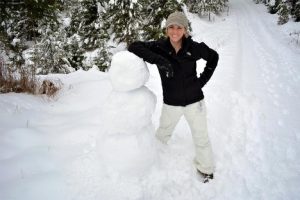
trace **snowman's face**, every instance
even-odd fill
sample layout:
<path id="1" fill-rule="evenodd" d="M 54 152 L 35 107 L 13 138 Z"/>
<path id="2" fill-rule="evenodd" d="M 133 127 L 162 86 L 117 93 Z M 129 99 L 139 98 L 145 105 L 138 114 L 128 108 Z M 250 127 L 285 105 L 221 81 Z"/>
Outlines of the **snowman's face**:
<path id="1" fill-rule="evenodd" d="M 111 66 L 109 70 L 109 74 L 113 88 L 114 90 L 123 92 L 133 90 L 141 87 L 148 81 L 149 77 L 149 71 L 147 67 L 145 62 L 140 58 L 134 54 L 128 51 L 122 51 L 117 53 L 112 57 L 112 59 Z"/>

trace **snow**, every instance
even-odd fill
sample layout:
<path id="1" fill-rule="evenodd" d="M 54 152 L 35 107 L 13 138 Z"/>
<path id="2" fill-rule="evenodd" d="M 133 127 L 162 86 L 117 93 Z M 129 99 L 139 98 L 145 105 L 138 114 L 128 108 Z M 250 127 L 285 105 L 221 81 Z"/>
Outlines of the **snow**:
<path id="1" fill-rule="evenodd" d="M 95 63 L 95 61 L 100 50 L 101 49 L 97 49 L 92 51 L 86 52 L 85 51 L 84 56 L 83 65 L 88 66 L 96 66 Z"/>
<path id="2" fill-rule="evenodd" d="M 71 23 L 71 18 L 67 17 L 63 18 L 63 23 L 64 27 L 69 27 Z"/>
<path id="3" fill-rule="evenodd" d="M 192 25 L 194 40 L 203 41 L 220 54 L 219 64 L 211 80 L 204 88 L 208 113 L 208 126 L 216 163 L 215 179 L 206 184 L 201 183 L 197 178 L 193 162 L 194 152 L 192 138 L 187 124 L 183 119 L 179 123 L 169 144 L 165 146 L 157 143 L 153 136 L 158 124 L 162 102 L 162 94 L 159 75 L 155 66 L 147 64 L 149 73 L 139 59 L 127 57 L 128 52 L 121 51 L 111 69 L 115 68 L 116 72 L 103 73 L 93 69 L 87 72 L 80 70 L 67 75 L 49 75 L 49 78 L 60 79 L 64 85 L 58 96 L 54 100 L 41 96 L 33 96 L 25 94 L 0 94 L 0 200 L 76 199 L 74 200 L 115 199 L 146 200 L 155 199 L 165 200 L 232 199 L 275 199 L 299 199 L 300 175 L 300 137 L 299 130 L 300 96 L 299 91 L 300 83 L 300 53 L 299 46 L 289 35 L 288 30 L 300 30 L 298 23 L 291 23 L 281 26 L 277 26 L 277 16 L 268 14 L 265 6 L 255 3 L 251 0 L 231 0 L 229 16 L 217 17 L 214 23 L 199 19 L 197 15 L 187 13 Z M 120 85 L 113 82 L 119 78 L 130 78 L 129 85 L 119 90 Z M 203 67 L 203 62 L 199 61 L 199 72 Z"/>
<path id="4" fill-rule="evenodd" d="M 20 43 L 20 39 L 15 39 L 17 38 L 13 39 L 13 42 L 12 40 L 11 45 L 16 46 L 18 42 L 19 43 Z"/>

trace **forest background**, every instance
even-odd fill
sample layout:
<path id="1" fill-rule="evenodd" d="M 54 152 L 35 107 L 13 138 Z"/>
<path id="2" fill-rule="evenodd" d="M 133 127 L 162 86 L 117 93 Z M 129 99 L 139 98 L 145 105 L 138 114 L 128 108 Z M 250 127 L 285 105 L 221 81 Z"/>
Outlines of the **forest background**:
<path id="1" fill-rule="evenodd" d="M 191 13 L 196 13 L 201 17 L 214 22 L 214 16 L 221 14 L 229 13 L 228 0 L 154 0 L 150 1 L 144 0 L 53 0 L 49 1 L 43 0 L 1 0 L 0 6 L 0 92 L 23 91 L 20 83 L 12 84 L 14 80 L 31 77 L 34 83 L 35 74 L 64 73 L 69 73 L 80 69 L 87 70 L 91 68 L 97 68 L 101 71 L 107 71 L 115 49 L 126 48 L 133 40 L 153 40 L 164 36 L 164 23 L 168 15 L 176 10 L 187 8 Z M 270 13 L 278 15 L 278 25 L 284 24 L 290 20 L 300 22 L 300 0 L 254 0 L 254 3 L 263 3 L 267 6 Z M 29 84 L 28 88 L 34 88 Z"/>

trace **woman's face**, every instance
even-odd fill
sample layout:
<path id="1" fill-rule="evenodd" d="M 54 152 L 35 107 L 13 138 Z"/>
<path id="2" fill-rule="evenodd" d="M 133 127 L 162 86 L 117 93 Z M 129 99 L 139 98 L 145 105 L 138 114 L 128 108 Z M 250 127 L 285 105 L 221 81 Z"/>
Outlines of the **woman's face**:
<path id="1" fill-rule="evenodd" d="M 186 34 L 186 29 L 184 27 L 176 25 L 171 25 L 167 28 L 166 33 L 169 38 L 170 38 L 171 42 L 175 42 L 176 43 L 181 41 L 183 36 Z"/>

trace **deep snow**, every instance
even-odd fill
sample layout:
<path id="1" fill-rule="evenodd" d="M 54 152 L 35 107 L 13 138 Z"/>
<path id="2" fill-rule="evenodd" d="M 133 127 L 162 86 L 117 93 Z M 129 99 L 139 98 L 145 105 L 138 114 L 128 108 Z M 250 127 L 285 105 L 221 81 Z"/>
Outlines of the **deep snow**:
<path id="1" fill-rule="evenodd" d="M 292 23 L 282 26 L 276 25 L 277 17 L 267 13 L 265 6 L 256 4 L 251 0 L 230 0 L 229 16 L 215 17 L 214 23 L 201 20 L 195 15 L 188 13 L 188 17 L 192 23 L 194 40 L 203 41 L 221 54 L 219 64 L 211 80 L 204 88 L 208 113 L 208 126 L 216 163 L 215 179 L 208 184 L 201 183 L 197 178 L 193 163 L 194 150 L 191 135 L 186 122 L 180 121 L 168 146 L 159 145 L 147 142 L 152 140 L 151 134 L 158 125 L 162 99 L 159 75 L 154 65 L 148 65 L 150 77 L 145 89 L 147 94 L 155 93 L 157 101 L 152 120 L 154 127 L 145 127 L 143 133 L 147 147 L 132 146 L 131 150 L 142 150 L 142 155 L 149 153 L 150 164 L 146 161 L 136 160 L 137 157 L 120 157 L 121 161 L 131 158 L 130 165 L 125 168 L 116 168 L 119 163 L 109 157 L 103 157 L 102 151 L 108 154 L 111 150 L 102 145 L 102 139 L 111 130 L 119 130 L 120 134 L 114 134 L 106 144 L 121 144 L 125 149 L 134 143 L 132 137 L 122 133 L 124 125 L 131 126 L 132 120 L 136 121 L 138 128 L 139 121 L 133 115 L 125 116 L 120 113 L 120 121 L 114 118 L 110 123 L 105 120 L 110 117 L 117 116 L 120 110 L 132 109 L 139 113 L 142 109 L 138 101 L 129 93 L 123 93 L 125 99 L 134 99 L 132 103 L 117 102 L 112 102 L 112 95 L 117 95 L 111 84 L 109 75 L 93 69 L 87 72 L 79 71 L 66 75 L 48 75 L 52 78 L 59 78 L 65 85 L 55 100 L 23 94 L 0 94 L 0 200 L 32 200 L 49 199 L 66 200 L 70 199 L 79 200 L 157 199 L 161 200 L 236 199 L 292 199 L 299 199 L 300 175 L 300 127 L 299 122 L 300 104 L 299 100 L 300 78 L 300 54 L 299 45 L 289 36 L 289 32 L 300 30 L 299 23 Z M 202 68 L 203 62 L 199 61 L 199 72 Z M 118 151 L 113 155 L 119 155 L 123 151 Z M 147 117 L 141 115 L 142 122 Z M 152 113 L 150 108 L 146 113 Z M 151 121 L 146 122 L 151 125 Z"/>

